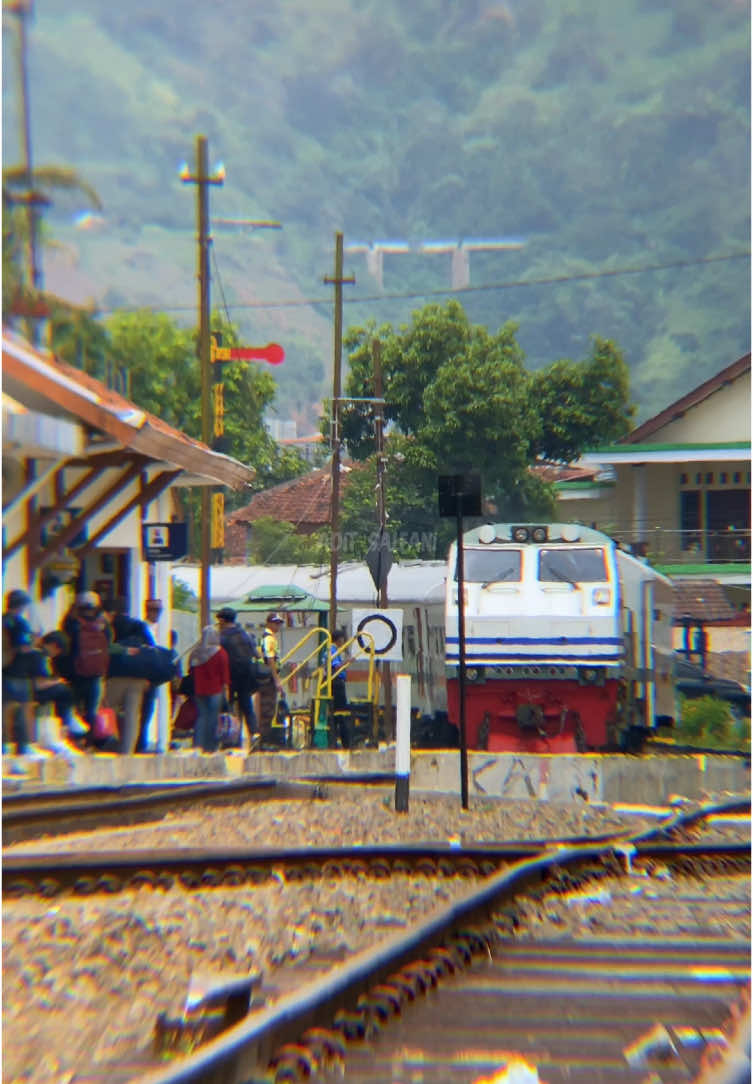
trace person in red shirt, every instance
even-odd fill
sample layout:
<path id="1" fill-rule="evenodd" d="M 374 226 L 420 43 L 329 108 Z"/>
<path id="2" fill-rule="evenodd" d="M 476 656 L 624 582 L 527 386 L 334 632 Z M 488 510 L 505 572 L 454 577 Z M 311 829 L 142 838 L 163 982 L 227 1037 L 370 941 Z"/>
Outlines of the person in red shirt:
<path id="1" fill-rule="evenodd" d="M 218 750 L 218 720 L 223 701 L 229 698 L 230 671 L 228 654 L 221 645 L 219 631 L 213 626 L 206 626 L 203 630 L 201 643 L 193 650 L 189 658 L 189 667 L 193 680 L 197 716 L 194 728 L 194 747 L 210 753 Z"/>

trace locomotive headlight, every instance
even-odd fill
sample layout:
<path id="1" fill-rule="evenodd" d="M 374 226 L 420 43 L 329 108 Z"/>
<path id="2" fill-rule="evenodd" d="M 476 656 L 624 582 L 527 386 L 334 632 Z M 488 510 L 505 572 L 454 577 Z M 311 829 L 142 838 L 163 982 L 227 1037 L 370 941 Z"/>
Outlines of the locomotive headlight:
<path id="1" fill-rule="evenodd" d="M 592 603 L 596 605 L 611 605 L 611 588 L 597 587 L 592 590 Z"/>
<path id="2" fill-rule="evenodd" d="M 475 668 L 470 668 L 466 670 L 466 676 L 469 681 L 475 681 L 478 676 L 478 670 Z"/>

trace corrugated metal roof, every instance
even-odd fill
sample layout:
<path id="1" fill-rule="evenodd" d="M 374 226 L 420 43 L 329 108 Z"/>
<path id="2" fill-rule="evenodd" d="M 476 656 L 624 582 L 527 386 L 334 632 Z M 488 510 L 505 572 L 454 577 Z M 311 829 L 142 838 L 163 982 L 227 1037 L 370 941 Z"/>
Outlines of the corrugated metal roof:
<path id="1" fill-rule="evenodd" d="M 266 586 L 294 585 L 323 601 L 328 601 L 330 592 L 329 567 L 322 565 L 252 566 L 222 566 L 212 567 L 210 578 L 211 606 L 241 602 L 254 590 Z M 445 561 L 416 561 L 393 565 L 389 573 L 387 591 L 390 605 L 409 602 L 424 603 L 442 603 L 444 599 L 445 575 Z M 362 563 L 340 565 L 337 580 L 338 603 L 363 603 L 376 606 L 377 592 L 366 565 Z M 183 582 L 194 594 L 198 594 L 200 571 L 198 566 L 181 565 L 173 569 L 174 580 Z"/>

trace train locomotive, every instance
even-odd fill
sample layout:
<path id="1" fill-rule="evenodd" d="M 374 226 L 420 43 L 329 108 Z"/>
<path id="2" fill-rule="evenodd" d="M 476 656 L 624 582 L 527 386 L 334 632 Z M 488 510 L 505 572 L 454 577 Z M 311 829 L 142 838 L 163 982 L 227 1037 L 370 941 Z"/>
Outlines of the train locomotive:
<path id="1" fill-rule="evenodd" d="M 466 741 L 469 749 L 550 753 L 637 749 L 658 724 L 671 722 L 674 712 L 671 582 L 642 561 L 621 550 L 606 534 L 579 524 L 565 523 L 486 524 L 463 534 L 464 689 Z M 458 592 L 458 549 L 453 543 L 448 556 L 445 611 L 445 657 L 449 722 L 460 723 Z"/>

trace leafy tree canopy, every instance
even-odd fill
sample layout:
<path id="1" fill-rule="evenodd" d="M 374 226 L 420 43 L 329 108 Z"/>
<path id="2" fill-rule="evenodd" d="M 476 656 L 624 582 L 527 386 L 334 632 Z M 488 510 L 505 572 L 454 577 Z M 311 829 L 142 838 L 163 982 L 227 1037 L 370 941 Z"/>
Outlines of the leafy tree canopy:
<path id="1" fill-rule="evenodd" d="M 313 535 L 303 537 L 297 534 L 294 524 L 266 515 L 254 521 L 251 532 L 250 549 L 250 559 L 252 563 L 264 564 L 312 563 L 329 561 L 328 532 L 318 532 Z"/>
<path id="2" fill-rule="evenodd" d="M 461 305 L 453 299 L 444 305 L 430 304 L 414 314 L 411 324 L 398 329 L 370 324 L 350 330 L 343 341 L 351 364 L 344 391 L 348 398 L 367 398 L 374 395 L 374 350 L 380 350 L 386 417 L 390 428 L 385 447 L 387 463 L 386 500 L 393 543 L 400 536 L 409 549 L 417 537 L 422 557 L 444 553 L 447 530 L 436 513 L 437 475 L 471 468 L 480 470 L 489 513 L 500 517 L 542 516 L 553 512 L 553 491 L 528 469 L 539 458 L 568 462 L 589 447 L 617 438 L 629 430 L 633 409 L 629 401 L 628 369 L 616 345 L 595 336 L 590 356 L 581 362 L 562 360 L 535 374 L 526 370 L 514 323 L 508 322 L 494 334 L 470 323 Z M 342 434 L 351 456 L 366 463 L 349 483 L 343 503 L 343 530 L 364 541 L 370 534 L 363 526 L 374 522 L 376 471 L 373 410 L 368 402 L 345 404 L 342 420 Z"/>
<path id="3" fill-rule="evenodd" d="M 136 404 L 196 439 L 201 439 L 201 389 L 200 368 L 196 356 L 196 330 L 181 327 L 167 315 L 147 310 L 115 313 L 104 325 L 85 312 L 63 308 L 53 315 L 53 348 L 62 358 L 110 384 L 118 376 L 121 388 Z M 276 386 L 271 375 L 255 364 L 232 363 L 223 365 L 225 441 L 222 451 L 256 468 L 257 475 L 252 488 L 258 491 L 302 473 L 307 467 L 298 452 L 280 449 L 263 425 L 263 415 L 275 397 Z M 222 333 L 225 346 L 238 344 L 237 329 L 215 312 L 212 319 L 212 331 Z M 248 500 L 248 493 L 228 497 L 228 506 Z"/>

